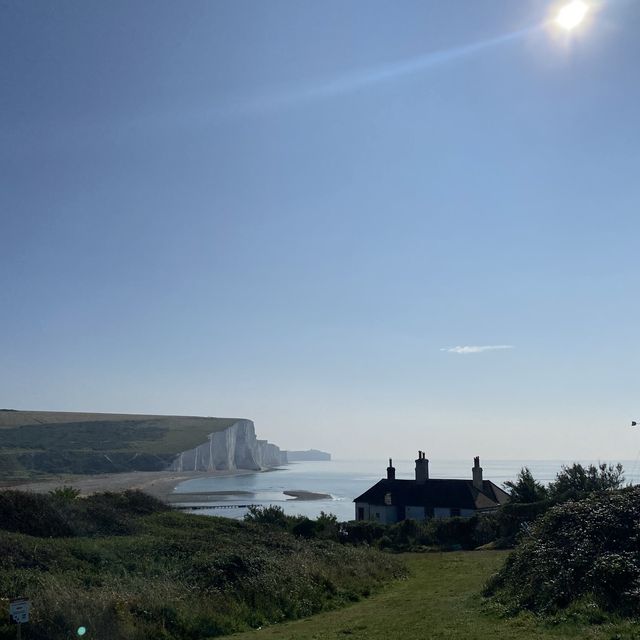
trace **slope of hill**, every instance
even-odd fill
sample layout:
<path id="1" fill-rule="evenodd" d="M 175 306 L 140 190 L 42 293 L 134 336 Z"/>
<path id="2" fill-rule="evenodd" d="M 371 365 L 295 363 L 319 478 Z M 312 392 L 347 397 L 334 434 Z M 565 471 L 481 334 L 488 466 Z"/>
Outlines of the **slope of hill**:
<path id="1" fill-rule="evenodd" d="M 180 454 L 200 446 L 208 441 L 210 435 L 227 430 L 239 423 L 238 419 L 186 416 L 169 416 L 0 410 L 0 476 L 20 477 L 51 473 L 104 473 L 136 470 L 151 471 L 167 469 Z"/>
<path id="2" fill-rule="evenodd" d="M 397 558 L 363 546 L 358 548 L 329 541 L 307 540 L 274 527 L 258 526 L 229 519 L 178 513 L 140 492 L 98 494 L 80 499 L 63 489 L 49 496 L 10 491 L 0 492 L 0 593 L 28 597 L 33 603 L 30 621 L 22 633 L 31 640 L 69 640 L 81 625 L 87 629 L 86 637 L 96 640 L 203 639 L 258 627 L 270 622 L 298 618 L 355 601 L 406 573 Z M 0 623 L 0 639 L 16 638 L 16 627 L 8 622 L 6 601 Z"/>

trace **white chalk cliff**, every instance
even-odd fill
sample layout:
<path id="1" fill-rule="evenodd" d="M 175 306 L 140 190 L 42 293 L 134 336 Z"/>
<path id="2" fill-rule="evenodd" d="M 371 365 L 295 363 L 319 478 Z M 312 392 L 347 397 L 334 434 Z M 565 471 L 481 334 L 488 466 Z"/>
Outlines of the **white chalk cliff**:
<path id="1" fill-rule="evenodd" d="M 243 419 L 237 421 L 225 430 L 212 433 L 208 436 L 208 441 L 190 450 L 180 453 L 172 463 L 170 469 L 174 471 L 205 471 L 246 469 L 251 470 L 261 470 L 281 465 L 287 462 L 286 452 L 281 451 L 276 445 L 256 438 L 254 423 L 249 420 Z"/>

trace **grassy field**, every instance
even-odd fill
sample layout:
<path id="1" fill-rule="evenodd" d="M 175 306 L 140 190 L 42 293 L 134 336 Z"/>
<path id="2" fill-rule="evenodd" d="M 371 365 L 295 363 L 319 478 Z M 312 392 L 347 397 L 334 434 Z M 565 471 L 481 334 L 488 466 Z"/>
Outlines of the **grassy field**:
<path id="1" fill-rule="evenodd" d="M 43 412 L 0 410 L 0 476 L 31 476 L 37 471 L 44 473 L 88 473 L 87 469 L 108 472 L 113 470 L 105 459 L 105 453 L 120 470 L 126 470 L 128 460 L 134 455 L 147 456 L 141 470 L 154 470 L 154 464 L 162 466 L 178 453 L 192 448 L 206 441 L 210 433 L 227 429 L 237 419 L 184 416 L 167 416 L 87 413 Z"/>
<path id="2" fill-rule="evenodd" d="M 525 615 L 514 618 L 502 618 L 494 611 L 490 611 L 482 598 L 478 595 L 486 579 L 500 567 L 508 552 L 472 552 L 404 555 L 411 572 L 409 579 L 395 583 L 379 594 L 353 605 L 298 621 L 274 626 L 232 636 L 234 640 L 278 639 L 283 640 L 324 640 L 349 638 L 367 640 L 538 640 L 570 638 L 582 638 L 596 640 L 628 640 L 640 638 L 640 625 L 629 623 L 586 626 L 568 621 L 553 625 L 542 622 L 532 616 Z"/>
<path id="3" fill-rule="evenodd" d="M 0 607 L 0 640 L 15 639 L 16 628 L 8 623 L 6 597 L 28 596 L 33 604 L 31 619 L 22 636 L 34 640 L 69 640 L 79 626 L 85 626 L 92 640 L 203 640 L 284 620 L 298 618 L 361 599 L 407 572 L 397 557 L 365 547 L 355 547 L 324 540 L 307 540 L 277 528 L 225 519 L 172 512 L 167 506 L 142 493 L 96 494 L 83 499 L 63 490 L 53 495 L 0 491 Z"/>

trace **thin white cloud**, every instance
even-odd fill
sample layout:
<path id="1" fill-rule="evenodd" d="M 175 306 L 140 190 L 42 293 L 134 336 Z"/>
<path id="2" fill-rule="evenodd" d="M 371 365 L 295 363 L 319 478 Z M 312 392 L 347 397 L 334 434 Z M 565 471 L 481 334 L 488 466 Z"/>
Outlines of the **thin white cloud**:
<path id="1" fill-rule="evenodd" d="M 512 349 L 515 347 L 512 345 L 483 345 L 477 346 L 458 346 L 450 348 L 442 348 L 441 351 L 450 352 L 448 353 L 467 354 L 480 353 L 488 351 Z"/>

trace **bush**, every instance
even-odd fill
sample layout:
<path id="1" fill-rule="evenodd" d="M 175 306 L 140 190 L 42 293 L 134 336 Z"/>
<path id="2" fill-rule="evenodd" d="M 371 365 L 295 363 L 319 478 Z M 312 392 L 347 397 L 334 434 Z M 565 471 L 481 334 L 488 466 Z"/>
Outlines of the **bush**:
<path id="1" fill-rule="evenodd" d="M 9 490 L 0 492 L 0 525 L 4 530 L 42 537 L 68 536 L 73 534 L 73 528 L 70 524 L 65 512 L 60 506 L 55 504 L 55 499 L 50 496 L 26 492 Z"/>
<path id="2" fill-rule="evenodd" d="M 514 545 L 520 534 L 527 531 L 536 519 L 546 512 L 553 506 L 553 502 L 549 500 L 541 500 L 541 501 L 530 503 L 520 503 L 514 502 L 503 505 L 496 514 L 494 519 L 497 527 L 497 538 L 502 540 L 507 544 Z"/>
<path id="3" fill-rule="evenodd" d="M 108 493 L 96 494 L 80 499 L 77 492 L 70 487 L 62 487 L 46 494 L 17 491 L 0 491 L 0 527 L 5 530 L 17 532 L 39 537 L 62 537 L 106 534 L 123 535 L 135 532 L 136 528 L 135 522 L 140 516 L 168 510 L 168 506 L 155 498 L 139 491 L 126 491 L 122 493 Z"/>
<path id="4" fill-rule="evenodd" d="M 386 533 L 387 527 L 378 523 L 371 521 L 351 521 L 344 524 L 342 529 L 345 542 L 355 545 L 373 545 Z"/>
<path id="5" fill-rule="evenodd" d="M 275 526 L 282 529 L 288 529 L 292 524 L 292 518 L 286 515 L 281 507 L 272 505 L 266 506 L 262 506 L 250 505 L 247 512 L 244 517 L 244 522 L 259 524 Z"/>
<path id="6" fill-rule="evenodd" d="M 592 601 L 603 610 L 624 615 L 640 615 L 640 609 L 640 497 L 640 487 L 615 491 L 598 492 L 578 502 L 567 502 L 553 507 L 530 527 L 529 535 L 524 535 L 520 544 L 509 557 L 504 567 L 487 585 L 485 592 L 513 612 L 528 609 L 537 613 L 550 614 L 582 600 Z"/>
<path id="7" fill-rule="evenodd" d="M 56 502 L 62 504 L 67 504 L 77 499 L 80 495 L 80 491 L 70 486 L 64 486 L 58 487 L 48 492 L 52 499 Z"/>

